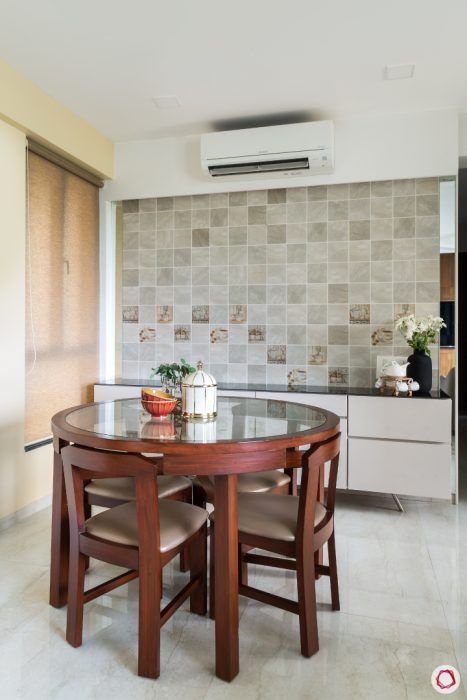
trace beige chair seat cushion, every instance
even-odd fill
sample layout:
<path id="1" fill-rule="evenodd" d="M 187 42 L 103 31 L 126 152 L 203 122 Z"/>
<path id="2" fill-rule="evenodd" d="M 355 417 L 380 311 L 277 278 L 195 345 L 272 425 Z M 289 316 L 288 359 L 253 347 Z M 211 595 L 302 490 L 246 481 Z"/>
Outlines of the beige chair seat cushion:
<path id="1" fill-rule="evenodd" d="M 265 493 L 273 489 L 290 484 L 290 477 L 282 471 L 276 470 L 259 472 L 251 472 L 238 475 L 237 482 L 238 493 Z M 208 500 L 213 498 L 214 492 L 213 477 L 196 477 L 194 483 L 200 486 L 205 490 Z"/>
<path id="2" fill-rule="evenodd" d="M 90 494 L 102 497 L 128 501 L 135 500 L 135 494 L 134 479 L 130 477 L 123 477 L 119 478 L 110 478 L 93 480 L 85 486 L 85 491 Z M 166 498 L 186 488 L 191 487 L 191 482 L 188 478 L 180 476 L 163 475 L 157 478 L 158 482 L 159 498 Z"/>
<path id="3" fill-rule="evenodd" d="M 183 502 L 170 500 L 159 500 L 160 537 L 160 551 L 165 552 L 181 544 L 198 531 L 207 519 L 207 512 L 203 509 Z M 138 547 L 138 538 L 136 502 L 132 501 L 109 509 L 90 518 L 86 522 L 86 532 L 113 543 Z"/>
<path id="4" fill-rule="evenodd" d="M 294 542 L 296 535 L 299 497 L 277 494 L 238 494 L 238 530 L 247 534 L 288 542 Z M 322 521 L 326 514 L 325 506 L 318 502 L 316 506 L 314 523 L 315 527 Z"/>

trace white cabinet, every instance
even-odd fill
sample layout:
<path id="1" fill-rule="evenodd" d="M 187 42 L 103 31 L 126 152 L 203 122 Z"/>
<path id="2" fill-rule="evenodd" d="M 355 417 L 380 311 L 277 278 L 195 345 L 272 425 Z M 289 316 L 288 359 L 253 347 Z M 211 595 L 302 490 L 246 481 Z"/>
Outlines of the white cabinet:
<path id="1" fill-rule="evenodd" d="M 347 395 L 336 395 L 313 393 L 297 393 L 257 391 L 256 398 L 265 398 L 274 400 L 291 402 L 314 406 L 328 410 L 336 414 L 341 417 L 347 417 Z"/>
<path id="2" fill-rule="evenodd" d="M 349 438 L 348 483 L 349 489 L 423 497 L 447 499 L 451 498 L 451 481 L 450 476 L 451 448 L 450 444 L 423 443 L 353 438 Z"/>
<path id="3" fill-rule="evenodd" d="M 349 396 L 349 436 L 428 442 L 451 442 L 451 399 L 416 398 L 412 399 L 382 396 Z"/>
<path id="4" fill-rule="evenodd" d="M 452 401 L 448 399 L 349 396 L 348 489 L 443 499 L 448 499 L 451 495 L 451 419 Z"/>

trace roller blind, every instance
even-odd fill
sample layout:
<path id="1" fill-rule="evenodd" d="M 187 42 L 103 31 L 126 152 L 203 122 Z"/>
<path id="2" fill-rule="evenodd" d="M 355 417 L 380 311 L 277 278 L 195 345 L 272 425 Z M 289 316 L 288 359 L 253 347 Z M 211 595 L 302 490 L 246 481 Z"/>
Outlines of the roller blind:
<path id="1" fill-rule="evenodd" d="M 99 206 L 98 187 L 81 177 L 37 154 L 29 152 L 27 174 L 28 230 L 26 253 L 26 401 L 25 444 L 31 444 L 51 436 L 50 419 L 55 412 L 71 406 L 92 400 L 92 386 L 98 377 L 98 268 L 99 264 L 98 233 Z"/>

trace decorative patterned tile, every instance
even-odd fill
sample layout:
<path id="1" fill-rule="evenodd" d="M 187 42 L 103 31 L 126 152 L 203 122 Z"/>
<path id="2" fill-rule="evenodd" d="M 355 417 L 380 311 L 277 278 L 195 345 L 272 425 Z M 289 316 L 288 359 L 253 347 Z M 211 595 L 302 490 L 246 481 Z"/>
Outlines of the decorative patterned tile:
<path id="1" fill-rule="evenodd" d="M 267 360 L 268 364 L 286 364 L 286 358 L 287 354 L 286 349 L 286 345 L 268 345 L 267 350 Z"/>

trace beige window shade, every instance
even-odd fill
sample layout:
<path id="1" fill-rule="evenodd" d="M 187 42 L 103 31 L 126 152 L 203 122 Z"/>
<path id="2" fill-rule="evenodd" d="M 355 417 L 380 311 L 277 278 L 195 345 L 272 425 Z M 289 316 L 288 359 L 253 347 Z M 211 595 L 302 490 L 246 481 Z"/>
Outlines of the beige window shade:
<path id="1" fill-rule="evenodd" d="M 92 400 L 92 384 L 98 379 L 98 311 L 99 289 L 98 269 L 99 265 L 98 232 L 99 207 L 97 186 L 40 156 L 28 152 L 28 238 L 26 271 L 26 407 L 25 440 L 26 444 L 44 439 L 51 435 L 50 420 L 55 412 L 71 406 Z"/>

